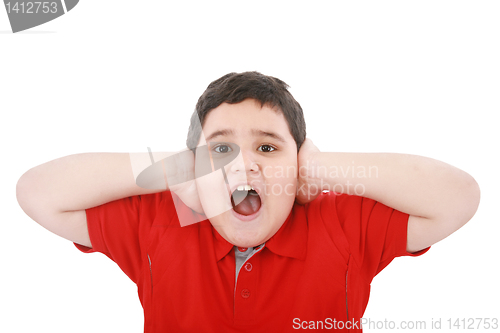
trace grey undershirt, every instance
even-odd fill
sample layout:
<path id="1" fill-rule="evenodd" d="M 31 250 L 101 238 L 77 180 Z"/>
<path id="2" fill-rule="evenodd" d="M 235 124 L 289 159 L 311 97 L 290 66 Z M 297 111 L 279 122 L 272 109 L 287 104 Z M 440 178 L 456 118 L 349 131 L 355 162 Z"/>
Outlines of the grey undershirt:
<path id="1" fill-rule="evenodd" d="M 236 269 L 235 281 L 237 281 L 238 276 L 240 270 L 244 263 L 248 260 L 256 253 L 261 250 L 262 247 L 264 247 L 265 243 L 264 243 L 259 246 L 254 248 L 249 248 L 244 252 L 239 251 L 238 247 L 234 246 L 235 255 Z"/>

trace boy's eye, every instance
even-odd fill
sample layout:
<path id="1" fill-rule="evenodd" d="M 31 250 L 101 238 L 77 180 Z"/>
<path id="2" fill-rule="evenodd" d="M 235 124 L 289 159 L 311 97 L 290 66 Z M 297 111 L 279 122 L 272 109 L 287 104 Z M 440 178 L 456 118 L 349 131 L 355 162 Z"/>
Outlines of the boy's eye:
<path id="1" fill-rule="evenodd" d="M 266 152 L 271 152 L 275 150 L 275 148 L 273 146 L 269 145 L 261 145 L 258 149 L 259 151 Z"/>
<path id="2" fill-rule="evenodd" d="M 232 151 L 232 149 L 227 145 L 222 144 L 215 147 L 214 146 L 214 151 L 218 153 L 227 153 Z"/>

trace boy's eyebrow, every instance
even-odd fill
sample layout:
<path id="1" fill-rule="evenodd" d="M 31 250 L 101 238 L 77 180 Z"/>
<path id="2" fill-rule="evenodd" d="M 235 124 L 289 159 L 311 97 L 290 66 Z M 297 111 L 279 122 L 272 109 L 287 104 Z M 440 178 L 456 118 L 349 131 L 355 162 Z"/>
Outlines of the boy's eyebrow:
<path id="1" fill-rule="evenodd" d="M 207 143 L 208 142 L 210 141 L 214 138 L 219 136 L 223 136 L 234 135 L 234 131 L 231 129 L 224 129 L 222 130 L 218 130 L 211 134 L 205 139 Z"/>
<path id="2" fill-rule="evenodd" d="M 283 143 L 286 143 L 285 139 L 277 133 L 265 131 L 254 129 L 252 129 L 251 132 L 254 136 L 260 136 L 269 137 L 279 141 Z"/>
<path id="3" fill-rule="evenodd" d="M 256 129 L 252 129 L 250 133 L 254 136 L 263 137 L 269 137 L 279 141 L 286 144 L 286 140 L 280 135 L 274 132 L 265 131 Z M 215 138 L 219 136 L 229 136 L 234 135 L 234 131 L 231 129 L 221 129 L 223 130 L 218 130 L 208 136 L 205 140 L 208 142 Z"/>

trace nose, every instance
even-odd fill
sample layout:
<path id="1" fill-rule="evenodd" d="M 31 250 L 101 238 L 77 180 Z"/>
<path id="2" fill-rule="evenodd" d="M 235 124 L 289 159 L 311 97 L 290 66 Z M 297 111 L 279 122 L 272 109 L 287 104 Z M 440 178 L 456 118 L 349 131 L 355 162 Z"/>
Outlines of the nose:
<path id="1" fill-rule="evenodd" d="M 251 152 L 245 152 L 241 149 L 240 153 L 233 161 L 230 165 L 230 171 L 234 173 L 243 173 L 241 172 L 250 173 L 255 173 L 259 172 L 260 168 L 258 162 L 255 157 Z"/>

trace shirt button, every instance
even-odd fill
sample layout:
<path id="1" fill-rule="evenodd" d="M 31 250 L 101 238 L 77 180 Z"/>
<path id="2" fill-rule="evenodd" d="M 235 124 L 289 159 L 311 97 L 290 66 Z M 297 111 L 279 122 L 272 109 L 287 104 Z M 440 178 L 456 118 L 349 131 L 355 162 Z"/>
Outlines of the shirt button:
<path id="1" fill-rule="evenodd" d="M 241 252 L 246 252 L 248 248 L 240 247 L 238 247 L 238 250 Z"/>
<path id="2" fill-rule="evenodd" d="M 253 267 L 251 263 L 247 262 L 244 267 L 246 270 L 246 271 L 250 272 L 251 271 Z"/>
<path id="3" fill-rule="evenodd" d="M 247 289 L 243 289 L 241 292 L 241 296 L 246 299 L 249 298 L 250 294 L 250 291 Z"/>

